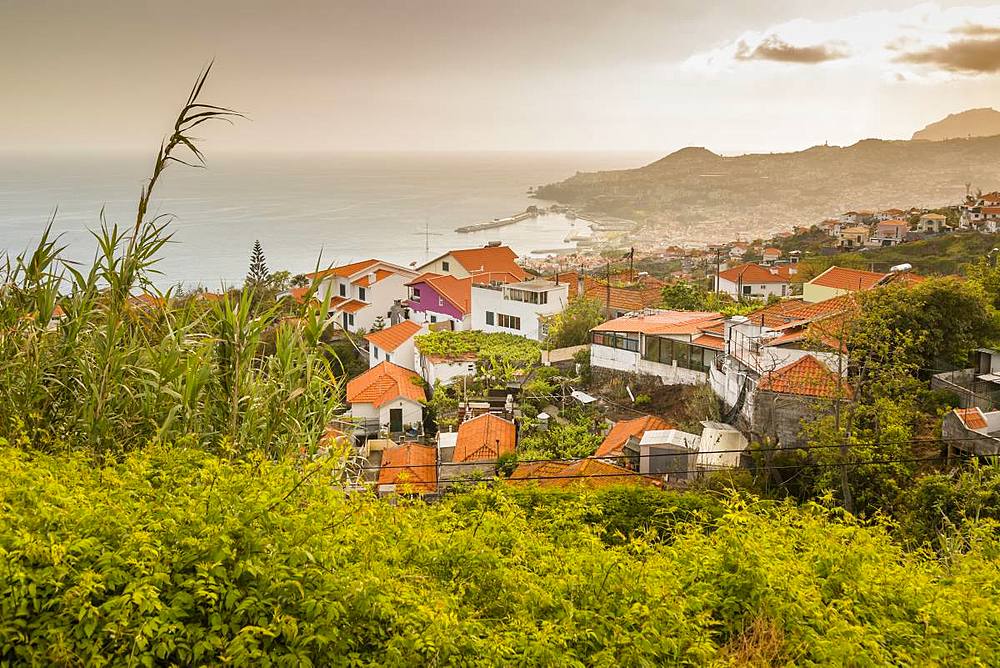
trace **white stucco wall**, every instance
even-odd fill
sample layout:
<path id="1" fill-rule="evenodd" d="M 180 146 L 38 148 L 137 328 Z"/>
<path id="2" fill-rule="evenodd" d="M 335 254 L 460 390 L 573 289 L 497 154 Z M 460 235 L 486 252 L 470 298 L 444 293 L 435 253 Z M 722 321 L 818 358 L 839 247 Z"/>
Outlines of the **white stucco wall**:
<path id="1" fill-rule="evenodd" d="M 752 290 L 749 295 L 742 295 L 757 298 L 766 298 L 771 295 L 782 297 L 790 295 L 789 283 L 742 283 L 741 285 L 721 277 L 718 278 L 719 290 L 728 294 L 738 299 L 741 295 L 739 289 L 748 287 Z"/>
<path id="2" fill-rule="evenodd" d="M 393 351 L 388 352 L 369 342 L 369 358 L 370 368 L 376 366 L 382 362 L 387 361 L 413 371 L 417 371 L 415 356 L 415 348 L 414 337 L 412 337 L 404 342 Z"/>
<path id="3" fill-rule="evenodd" d="M 643 359 L 639 353 L 609 347 L 591 343 L 591 365 L 595 367 L 638 374 L 659 376 L 665 385 L 682 384 L 694 385 L 707 382 L 708 374 L 676 366 L 658 363 Z"/>
<path id="4" fill-rule="evenodd" d="M 568 285 L 560 285 L 557 289 L 548 290 L 547 304 L 533 304 L 504 298 L 504 290 L 480 286 L 473 286 L 471 294 L 471 329 L 490 333 L 501 332 L 519 335 L 537 341 L 541 341 L 540 318 L 557 314 L 565 308 L 568 301 Z M 519 317 L 521 326 L 519 330 L 500 327 L 496 315 L 502 314 Z M 494 313 L 494 325 L 487 324 L 486 315 L 488 311 Z M 516 284 L 510 287 L 516 288 Z"/>
<path id="5" fill-rule="evenodd" d="M 376 408 L 372 403 L 352 403 L 348 415 L 367 420 L 378 420 L 381 428 L 388 428 L 390 420 L 390 409 L 402 409 L 402 420 L 404 428 L 412 424 L 422 422 L 423 408 L 421 404 L 404 398 L 399 398 Z"/>

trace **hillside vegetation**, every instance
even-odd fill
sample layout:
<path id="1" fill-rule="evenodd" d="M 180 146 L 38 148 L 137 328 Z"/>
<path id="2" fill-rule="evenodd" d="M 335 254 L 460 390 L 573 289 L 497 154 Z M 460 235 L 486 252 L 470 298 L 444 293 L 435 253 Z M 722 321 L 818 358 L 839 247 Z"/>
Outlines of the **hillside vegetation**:
<path id="1" fill-rule="evenodd" d="M 105 468 L 79 456 L 33 456 L 11 449 L 0 450 L 0 555 L 0 653 L 5 663 L 65 666 L 118 664 L 347 665 L 531 665 L 608 666 L 792 664 L 798 665 L 865 664 L 987 664 L 1000 653 L 1000 546 L 993 525 L 974 525 L 963 548 L 943 560 L 902 549 L 881 526 L 864 527 L 817 507 L 773 506 L 754 501 L 692 502 L 691 495 L 613 491 L 587 495 L 480 490 L 436 505 L 381 503 L 365 495 L 347 498 L 332 485 L 325 460 L 300 467 L 254 459 L 235 463 L 183 448 L 151 448 Z M 658 500 L 654 513 L 641 514 L 646 498 Z"/>
<path id="2" fill-rule="evenodd" d="M 696 232 L 696 226 L 707 224 L 723 238 L 745 237 L 813 223 L 848 209 L 951 205 L 964 199 L 966 182 L 990 190 L 1000 179 L 1000 136 L 938 142 L 865 140 L 848 147 L 817 146 L 799 152 L 722 157 L 702 148 L 686 148 L 638 169 L 577 174 L 564 181 L 539 188 L 537 196 L 603 213 L 636 218 L 682 231 Z"/>

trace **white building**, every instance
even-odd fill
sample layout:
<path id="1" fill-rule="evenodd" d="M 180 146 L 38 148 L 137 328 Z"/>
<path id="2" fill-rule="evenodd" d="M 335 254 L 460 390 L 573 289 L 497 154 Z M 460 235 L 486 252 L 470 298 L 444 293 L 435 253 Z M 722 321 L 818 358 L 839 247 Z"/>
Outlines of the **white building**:
<path id="1" fill-rule="evenodd" d="M 568 284 L 541 279 L 503 285 L 474 285 L 471 290 L 472 308 L 471 328 L 489 333 L 498 332 L 516 334 L 537 341 L 543 340 L 547 334 L 544 324 L 546 319 L 562 311 L 568 303 Z"/>
<path id="2" fill-rule="evenodd" d="M 737 300 L 742 298 L 765 299 L 770 296 L 784 297 L 791 294 L 790 284 L 791 278 L 798 272 L 798 268 L 793 264 L 765 267 L 754 264 L 741 264 L 721 272 L 717 275 L 716 290 L 730 295 Z"/>
<path id="3" fill-rule="evenodd" d="M 368 334 L 364 337 L 369 344 L 369 358 L 370 368 L 385 362 L 392 363 L 412 371 L 417 371 L 414 337 L 428 330 L 416 322 L 405 320 L 397 324 Z"/>
<path id="4" fill-rule="evenodd" d="M 358 430 L 368 434 L 376 434 L 381 432 L 398 433 L 407 430 L 420 430 L 423 418 L 423 406 L 426 396 L 419 376 L 410 370 L 392 363 L 384 361 L 348 382 L 346 394 L 350 406 L 348 415 L 358 420 Z"/>
<path id="5" fill-rule="evenodd" d="M 401 266 L 375 259 L 370 259 L 309 274 L 306 277 L 317 283 L 316 300 L 324 302 L 329 298 L 329 314 L 340 328 L 350 331 L 369 330 L 380 318 L 385 324 L 390 321 L 392 308 L 395 302 L 405 299 L 407 292 L 406 283 L 417 276 L 416 272 Z"/>
<path id="6" fill-rule="evenodd" d="M 657 310 L 649 310 L 631 314 L 603 323 L 591 331 L 591 367 L 659 377 L 664 384 L 697 384 L 707 382 L 708 372 L 722 346 L 722 340 L 714 330 L 723 318 L 719 313 Z"/>

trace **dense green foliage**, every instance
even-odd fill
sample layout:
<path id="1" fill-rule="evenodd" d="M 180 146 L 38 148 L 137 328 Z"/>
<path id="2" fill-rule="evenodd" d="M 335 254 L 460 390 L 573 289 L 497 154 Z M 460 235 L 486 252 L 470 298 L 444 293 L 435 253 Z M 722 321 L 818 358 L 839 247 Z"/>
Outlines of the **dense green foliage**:
<path id="1" fill-rule="evenodd" d="M 455 331 L 443 330 L 415 336 L 415 345 L 422 355 L 433 358 L 454 358 L 461 359 L 467 356 L 477 358 L 483 361 L 491 361 L 495 366 L 510 365 L 516 368 L 523 369 L 537 363 L 540 358 L 540 347 L 537 342 L 520 336 L 504 333 L 487 333 L 476 330 Z"/>
<path id="2" fill-rule="evenodd" d="M 548 348 L 553 349 L 581 345 L 588 343 L 590 330 L 602 323 L 605 319 L 602 301 L 581 296 L 571 300 L 563 311 L 548 320 L 548 333 L 546 344 Z"/>
<path id="3" fill-rule="evenodd" d="M 864 527 L 816 508 L 702 502 L 689 495 L 619 492 L 600 494 L 480 491 L 435 505 L 385 504 L 364 495 L 346 497 L 332 484 L 338 473 L 327 460 L 298 467 L 255 460 L 233 464 L 195 450 L 155 448 L 129 455 L 119 465 L 101 468 L 82 458 L 0 451 L 0 555 L 0 653 L 4 662 L 61 665 L 230 663 L 234 665 L 564 665 L 851 664 L 991 663 L 1000 654 L 1000 546 L 991 525 L 971 525 L 963 548 L 941 561 L 921 552 L 905 552 L 879 526 Z"/>
<path id="4" fill-rule="evenodd" d="M 759 301 L 751 300 L 734 300 L 727 294 L 710 291 L 703 286 L 692 282 L 680 281 L 663 287 L 661 297 L 661 306 L 666 309 L 708 311 L 716 311 L 728 316 L 745 314 L 757 309 L 763 304 Z"/>

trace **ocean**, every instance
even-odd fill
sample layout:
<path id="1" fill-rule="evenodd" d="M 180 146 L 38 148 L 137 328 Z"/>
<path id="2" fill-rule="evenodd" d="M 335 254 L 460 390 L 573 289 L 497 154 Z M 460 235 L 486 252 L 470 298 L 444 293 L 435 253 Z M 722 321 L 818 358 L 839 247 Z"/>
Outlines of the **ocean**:
<path id="1" fill-rule="evenodd" d="M 581 224 L 555 214 L 493 230 L 467 234 L 455 233 L 455 228 L 516 214 L 532 204 L 550 204 L 527 196 L 527 188 L 568 178 L 576 172 L 637 167 L 659 157 L 649 153 L 447 153 L 264 155 L 212 155 L 210 147 L 206 170 L 173 165 L 164 174 L 150 211 L 172 215 L 173 242 L 160 255 L 158 285 L 201 285 L 213 289 L 242 282 L 253 242 L 260 239 L 270 269 L 302 273 L 320 267 L 375 257 L 405 265 L 421 262 L 453 248 L 479 246 L 496 239 L 512 246 L 518 253 L 572 246 L 563 240 Z M 130 227 L 138 194 L 151 165 L 151 155 L 46 155 L 30 156 L 0 155 L 0 251 L 14 255 L 34 244 L 54 212 L 53 230 L 61 234 L 67 258 L 82 261 L 92 258 L 96 244 L 88 231 L 99 227 L 101 209 L 108 222 Z"/>

